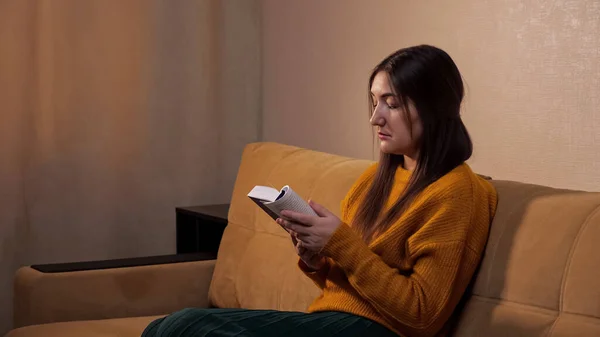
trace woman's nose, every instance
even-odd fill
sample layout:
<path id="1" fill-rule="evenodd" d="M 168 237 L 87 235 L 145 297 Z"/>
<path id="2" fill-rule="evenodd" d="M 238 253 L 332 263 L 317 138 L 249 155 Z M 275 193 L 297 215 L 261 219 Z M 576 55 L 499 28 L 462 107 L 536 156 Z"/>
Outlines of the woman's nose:
<path id="1" fill-rule="evenodd" d="M 373 113 L 370 119 L 370 123 L 374 126 L 383 126 L 385 123 L 385 121 L 383 117 L 382 117 L 378 107 L 376 107 L 373 111 Z"/>

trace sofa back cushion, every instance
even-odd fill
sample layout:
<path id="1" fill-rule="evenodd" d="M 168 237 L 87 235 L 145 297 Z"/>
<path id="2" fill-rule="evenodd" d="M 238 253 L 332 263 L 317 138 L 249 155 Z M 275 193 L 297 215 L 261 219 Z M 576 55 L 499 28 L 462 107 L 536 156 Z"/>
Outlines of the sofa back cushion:
<path id="1" fill-rule="evenodd" d="M 528 184 L 505 181 L 494 181 L 499 197 L 497 212 L 492 225 L 485 255 L 475 281 L 472 293 L 461 315 L 456 336 L 600 336 L 600 194 L 556 189 Z"/>
<path id="2" fill-rule="evenodd" d="M 247 197 L 248 192 L 256 185 L 271 186 L 278 189 L 289 184 L 294 191 L 306 199 L 311 198 L 323 205 L 339 216 L 340 202 L 360 174 L 370 165 L 372 161 L 354 159 L 272 143 L 254 143 L 247 145 L 243 154 L 232 197 L 227 226 L 221 242 L 210 290 L 210 300 L 213 305 L 222 307 L 290 310 L 303 312 L 318 294 L 318 290 L 312 282 L 300 272 L 297 266 L 297 256 L 288 234 Z"/>

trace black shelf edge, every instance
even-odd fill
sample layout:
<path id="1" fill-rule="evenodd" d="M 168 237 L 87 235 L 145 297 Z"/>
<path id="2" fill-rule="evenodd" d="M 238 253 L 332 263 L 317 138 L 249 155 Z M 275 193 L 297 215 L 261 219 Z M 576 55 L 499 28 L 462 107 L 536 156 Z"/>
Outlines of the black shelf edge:
<path id="1" fill-rule="evenodd" d="M 213 205 L 194 206 L 184 207 L 175 207 L 176 213 L 189 215 L 197 218 L 205 220 L 219 222 L 217 223 L 227 224 L 228 220 L 227 217 L 230 206 L 229 204 L 217 204 Z"/>
<path id="2" fill-rule="evenodd" d="M 217 253 L 206 253 L 202 252 L 200 253 L 178 254 L 151 256 L 131 258 L 103 260 L 62 263 L 42 264 L 30 265 L 32 269 L 45 273 L 57 273 L 96 270 L 135 267 L 144 266 L 188 262 L 208 260 L 216 260 Z"/>

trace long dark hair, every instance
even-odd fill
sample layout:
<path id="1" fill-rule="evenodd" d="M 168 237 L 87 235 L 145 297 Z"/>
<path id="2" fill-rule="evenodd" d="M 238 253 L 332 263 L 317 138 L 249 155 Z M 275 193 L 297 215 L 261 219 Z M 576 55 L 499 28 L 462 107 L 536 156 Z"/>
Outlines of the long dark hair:
<path id="1" fill-rule="evenodd" d="M 413 102 L 423 127 L 422 136 L 418 144 L 419 154 L 415 168 L 403 193 L 387 212 L 383 213 L 393 185 L 396 170 L 403 164 L 405 156 L 385 153 L 380 154 L 379 164 L 374 179 L 368 188 L 352 222 L 354 227 L 360 231 L 365 241 L 369 242 L 377 235 L 388 229 L 412 201 L 428 186 L 470 158 L 473 150 L 472 141 L 460 117 L 461 102 L 464 96 L 464 87 L 459 70 L 449 55 L 441 49 L 426 44 L 398 50 L 390 55 L 375 67 L 369 79 L 369 101 L 371 109 L 370 114 L 373 113 L 373 100 L 370 94 L 370 90 L 376 75 L 381 72 L 385 72 L 395 93 L 403 106 L 408 125 L 412 125 L 408 111 L 409 102 Z"/>

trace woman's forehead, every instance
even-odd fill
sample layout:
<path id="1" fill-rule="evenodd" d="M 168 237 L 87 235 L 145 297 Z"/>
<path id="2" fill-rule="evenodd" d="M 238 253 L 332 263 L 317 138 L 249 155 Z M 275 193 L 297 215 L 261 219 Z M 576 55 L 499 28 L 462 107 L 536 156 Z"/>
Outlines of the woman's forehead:
<path id="1" fill-rule="evenodd" d="M 370 89 L 372 94 L 376 96 L 394 96 L 392 88 L 390 84 L 389 78 L 385 72 L 379 72 L 374 78 Z"/>

